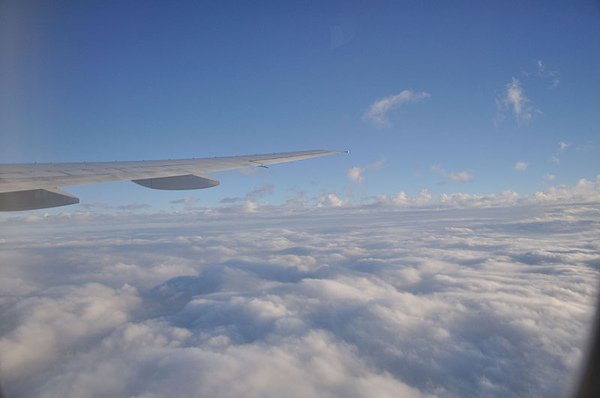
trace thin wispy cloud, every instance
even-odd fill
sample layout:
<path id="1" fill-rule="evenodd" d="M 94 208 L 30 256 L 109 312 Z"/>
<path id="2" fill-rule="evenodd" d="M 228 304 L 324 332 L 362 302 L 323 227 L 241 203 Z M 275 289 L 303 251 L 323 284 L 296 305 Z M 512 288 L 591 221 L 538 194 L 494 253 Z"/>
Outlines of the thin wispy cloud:
<path id="1" fill-rule="evenodd" d="M 570 147 L 571 147 L 571 143 L 563 142 L 565 141 L 560 141 L 558 144 L 558 149 L 555 154 L 550 156 L 550 161 L 556 165 L 560 165 L 561 163 L 561 158 L 564 154 L 565 151 Z"/>
<path id="2" fill-rule="evenodd" d="M 571 146 L 571 144 L 562 141 L 558 143 L 559 149 L 562 152 L 566 150 L 567 148 Z"/>
<path id="3" fill-rule="evenodd" d="M 458 182 L 467 182 L 472 181 L 474 177 L 473 176 L 471 172 L 467 171 L 462 171 L 458 172 L 455 172 L 447 173 L 446 177 L 449 181 Z"/>
<path id="4" fill-rule="evenodd" d="M 526 95 L 521 81 L 517 78 L 513 77 L 510 83 L 507 84 L 505 88 L 496 98 L 496 104 L 498 113 L 494 121 L 495 123 L 505 118 L 507 114 L 511 114 L 519 124 L 525 124 L 532 120 L 536 114 L 543 113 L 533 106 L 531 99 Z M 536 60 L 536 72 L 526 71 L 522 73 L 523 78 L 527 80 L 537 75 L 538 78 L 549 82 L 550 88 L 554 89 L 558 87 L 560 83 L 560 75 L 558 71 L 548 69 L 542 60 Z"/>
<path id="5" fill-rule="evenodd" d="M 519 171 L 524 171 L 528 169 L 528 163 L 521 161 L 517 161 L 513 167 L 514 170 Z"/>
<path id="6" fill-rule="evenodd" d="M 259 199 L 272 194 L 274 190 L 274 185 L 272 184 L 265 184 L 251 190 L 247 195 L 246 193 L 246 199 Z"/>
<path id="7" fill-rule="evenodd" d="M 463 183 L 472 181 L 474 178 L 473 174 L 469 171 L 449 172 L 442 168 L 440 164 L 434 164 L 430 169 L 442 177 L 445 181 L 452 182 Z"/>
<path id="8" fill-rule="evenodd" d="M 272 194 L 274 190 L 274 184 L 265 184 L 252 189 L 242 197 L 227 197 L 223 198 L 220 202 L 224 204 L 236 203 L 241 202 L 254 202 L 267 196 Z"/>
<path id="9" fill-rule="evenodd" d="M 385 97 L 374 102 L 363 115 L 363 120 L 369 121 L 380 127 L 386 127 L 390 125 L 388 117 L 389 112 L 398 107 L 403 105 L 422 101 L 430 97 L 430 94 L 424 91 L 420 92 L 416 92 L 412 90 L 404 90 L 398 94 Z"/>
<path id="10" fill-rule="evenodd" d="M 131 203 L 123 205 L 111 205 L 106 203 L 100 202 L 94 202 L 90 203 L 84 203 L 80 205 L 83 208 L 91 210 L 97 209 L 100 210 L 115 210 L 127 212 L 131 212 L 144 210 L 148 210 L 152 208 L 152 205 L 143 203 Z"/>
<path id="11" fill-rule="evenodd" d="M 530 99 L 526 96 L 519 80 L 514 77 L 502 93 L 500 98 L 497 98 L 496 102 L 499 112 L 503 113 L 506 112 L 510 112 L 519 123 L 526 123 L 530 121 L 536 111 L 531 104 Z"/>
<path id="12" fill-rule="evenodd" d="M 374 162 L 364 167 L 359 166 L 355 166 L 346 171 L 346 178 L 352 182 L 358 183 L 362 183 L 365 179 L 365 173 L 369 171 L 375 171 L 380 169 L 384 166 L 385 162 L 385 158 L 382 157 Z"/>
<path id="13" fill-rule="evenodd" d="M 550 82 L 550 88 L 557 88 L 560 84 L 560 75 L 559 71 L 555 70 L 549 70 L 546 66 L 542 60 L 537 60 L 536 64 L 538 75 L 542 78 Z"/>
<path id="14" fill-rule="evenodd" d="M 179 199 L 175 200 L 173 200 L 169 203 L 176 205 L 183 206 L 184 209 L 189 211 L 198 208 L 200 202 L 199 198 L 195 197 L 186 197 L 184 198 Z"/>
<path id="15" fill-rule="evenodd" d="M 351 168 L 346 172 L 346 174 L 347 178 L 351 181 L 353 182 L 360 183 L 364 181 L 364 176 L 365 168 L 356 166 Z"/>

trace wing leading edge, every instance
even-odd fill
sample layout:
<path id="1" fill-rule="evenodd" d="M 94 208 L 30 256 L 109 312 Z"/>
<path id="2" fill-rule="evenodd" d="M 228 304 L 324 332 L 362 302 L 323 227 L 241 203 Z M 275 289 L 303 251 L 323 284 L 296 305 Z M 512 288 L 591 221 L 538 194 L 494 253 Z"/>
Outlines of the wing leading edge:
<path id="1" fill-rule="evenodd" d="M 58 189 L 63 186 L 130 180 L 147 188 L 167 190 L 202 189 L 216 186 L 220 183 L 202 175 L 208 173 L 250 167 L 266 167 L 273 164 L 289 162 L 334 154 L 340 152 L 325 150 L 306 151 L 240 156 L 170 160 L 111 162 L 11 164 L 0 165 L 0 211 L 29 210 L 61 206 L 79 203 L 79 199 Z"/>

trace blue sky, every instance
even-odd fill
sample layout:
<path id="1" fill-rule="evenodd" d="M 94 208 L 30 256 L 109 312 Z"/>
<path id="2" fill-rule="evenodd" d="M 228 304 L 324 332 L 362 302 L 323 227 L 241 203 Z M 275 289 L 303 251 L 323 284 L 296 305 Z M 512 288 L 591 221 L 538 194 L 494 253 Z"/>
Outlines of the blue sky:
<path id="1" fill-rule="evenodd" d="M 311 197 L 329 193 L 359 201 L 374 195 L 403 191 L 414 196 L 423 188 L 434 194 L 457 192 L 486 194 L 512 190 L 524 195 L 559 184 L 573 184 L 580 178 L 593 179 L 600 170 L 598 133 L 600 124 L 600 7 L 597 2 L 453 2 L 449 4 L 426 2 L 331 2 L 323 4 L 265 2 L 242 4 L 230 2 L 6 2 L 0 8 L 0 155 L 2 162 L 124 160 L 219 156 L 321 148 L 350 150 L 352 154 L 278 166 L 254 176 L 233 172 L 219 174 L 220 188 L 190 193 L 206 205 L 217 205 L 224 197 L 242 197 L 256 187 L 273 186 L 264 200 L 278 203 L 302 191 Z M 168 208 L 169 202 L 191 194 L 148 191 L 129 183 L 67 188 L 86 202 L 121 204 L 137 202 Z M 381 112 L 369 115 L 370 108 L 378 105 Z M 346 175 L 355 166 L 354 181 Z"/>

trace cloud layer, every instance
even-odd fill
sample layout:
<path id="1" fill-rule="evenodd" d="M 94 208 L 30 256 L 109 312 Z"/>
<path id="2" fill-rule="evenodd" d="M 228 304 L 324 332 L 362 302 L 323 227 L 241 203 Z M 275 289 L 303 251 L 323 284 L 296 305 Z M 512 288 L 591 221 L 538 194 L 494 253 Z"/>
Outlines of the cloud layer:
<path id="1" fill-rule="evenodd" d="M 326 196 L 331 206 L 296 215 L 282 207 L 277 211 L 213 216 L 208 214 L 102 217 L 49 217 L 3 221 L 3 249 L 0 253 L 2 324 L 0 342 L 2 379 L 10 396 L 75 397 L 98 396 L 262 396 L 388 397 L 405 396 L 560 396 L 568 386 L 584 350 L 585 331 L 592 315 L 600 261 L 600 206 L 592 205 L 521 206 L 484 209 L 399 209 L 393 205 L 338 208 L 336 198 Z M 448 197 L 449 201 L 482 201 L 486 198 Z M 571 188 L 586 192 L 590 181 Z M 416 200 L 397 194 L 396 202 Z M 432 201 L 425 191 L 418 200 Z M 553 195 L 565 194 L 557 187 Z"/>

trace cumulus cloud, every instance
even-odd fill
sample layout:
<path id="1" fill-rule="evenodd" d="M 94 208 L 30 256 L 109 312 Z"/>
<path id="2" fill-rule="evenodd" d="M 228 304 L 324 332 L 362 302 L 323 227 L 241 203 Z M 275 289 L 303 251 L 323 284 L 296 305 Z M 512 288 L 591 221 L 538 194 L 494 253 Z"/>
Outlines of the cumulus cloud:
<path id="1" fill-rule="evenodd" d="M 333 193 L 328 193 L 330 194 L 325 194 L 319 197 L 319 198 L 316 205 L 318 207 L 341 207 L 348 203 L 347 201 L 341 198 L 335 194 Z"/>
<path id="2" fill-rule="evenodd" d="M 528 166 L 528 163 L 521 161 L 517 161 L 513 167 L 514 170 L 519 171 L 523 171 L 527 170 Z"/>
<path id="3" fill-rule="evenodd" d="M 427 190 L 422 190 L 417 196 L 411 197 L 402 191 L 392 195 L 380 195 L 375 198 L 374 205 L 380 205 L 396 207 L 423 208 L 445 208 L 449 207 L 456 208 L 481 208 L 510 206 L 521 203 L 525 203 L 526 199 L 521 197 L 515 192 L 511 191 L 507 191 L 495 194 L 483 195 L 479 194 L 457 193 L 441 193 L 435 200 Z"/>
<path id="4" fill-rule="evenodd" d="M 545 191 L 537 192 L 530 198 L 530 200 L 554 203 L 579 202 L 595 202 L 600 201 L 600 174 L 597 175 L 595 180 L 581 179 L 573 186 L 562 185 L 551 187 Z M 545 175 L 547 181 L 554 180 L 555 176 L 551 175 Z"/>
<path id="5" fill-rule="evenodd" d="M 380 205 L 398 207 L 426 207 L 438 203 L 433 198 L 430 192 L 426 189 L 422 189 L 417 196 L 411 197 L 403 191 L 390 195 L 383 194 L 375 197 L 374 205 L 378 207 Z"/>
<path id="6" fill-rule="evenodd" d="M 18 377 L 31 377 L 52 366 L 54 361 L 67 355 L 69 351 L 84 347 L 87 339 L 114 329 L 127 321 L 129 314 L 141 301 L 135 289 L 125 284 L 121 289 L 113 289 L 104 285 L 92 282 L 77 286 L 70 286 L 62 290 L 58 297 L 50 291 L 36 293 L 19 301 L 13 309 L 20 317 L 20 324 L 8 334 L 0 338 L 0 350 L 2 354 L 0 365 L 0 374 L 8 380 Z"/>
<path id="7" fill-rule="evenodd" d="M 558 143 L 559 149 L 562 152 L 567 149 L 567 148 L 571 146 L 571 144 L 562 141 Z"/>
<path id="8" fill-rule="evenodd" d="M 346 172 L 346 176 L 350 181 L 360 183 L 365 180 L 365 172 L 370 171 L 378 170 L 383 167 L 385 163 L 385 159 L 383 157 L 368 165 L 364 167 L 355 166 L 351 168 Z"/>
<path id="9" fill-rule="evenodd" d="M 356 166 L 349 169 L 346 173 L 346 175 L 349 180 L 353 182 L 357 182 L 359 183 L 364 181 L 364 176 L 365 168 L 364 168 Z"/>
<path id="10" fill-rule="evenodd" d="M 574 185 L 564 185 L 552 186 L 545 190 L 522 196 L 513 191 L 506 191 L 499 193 L 488 194 L 448 193 L 442 193 L 436 199 L 426 190 L 422 191 L 419 195 L 411 197 L 402 191 L 392 195 L 380 195 L 374 198 L 372 205 L 379 206 L 422 208 L 441 208 L 445 207 L 462 208 L 482 208 L 512 206 L 524 206 L 542 203 L 546 204 L 591 203 L 600 202 L 600 174 L 591 180 L 582 178 Z M 547 174 L 543 177 L 546 182 L 553 182 L 557 177 L 552 174 Z"/>
<path id="11" fill-rule="evenodd" d="M 3 323 L 0 329 L 1 375 L 9 396 L 74 397 L 85 396 L 210 396 L 371 397 L 563 396 L 584 352 L 585 331 L 593 314 L 600 256 L 600 205 L 573 204 L 581 198 L 599 194 L 600 176 L 596 181 L 582 180 L 573 187 L 558 187 L 545 194 L 575 202 L 551 206 L 515 205 L 515 193 L 505 192 L 495 198 L 461 194 L 439 199 L 448 203 L 495 201 L 506 203 L 503 207 L 483 208 L 473 205 L 410 209 L 366 206 L 331 209 L 325 206 L 300 216 L 283 211 L 255 212 L 244 218 L 225 214 L 215 219 L 202 213 L 110 218 L 70 218 L 50 216 L 24 222 L 15 218 L 2 218 L 3 231 L 7 230 L 0 255 L 0 300 Z M 399 204 L 434 201 L 425 190 L 413 198 L 401 192 L 389 198 Z M 332 204 L 343 202 L 333 194 L 320 198 Z"/>
<path id="12" fill-rule="evenodd" d="M 536 111 L 531 104 L 531 102 L 525 94 L 521 84 L 518 79 L 513 78 L 511 83 L 507 84 L 506 88 L 500 97 L 496 99 L 496 102 L 499 112 L 503 113 L 508 111 L 512 113 L 518 123 L 525 123 L 530 121 L 533 117 L 533 115 Z"/>
<path id="13" fill-rule="evenodd" d="M 387 115 L 391 110 L 399 106 L 411 103 L 422 101 L 430 97 L 430 94 L 426 92 L 416 92 L 412 90 L 403 90 L 398 94 L 385 97 L 376 101 L 367 109 L 363 115 L 363 120 L 370 121 L 376 125 L 382 127 L 389 126 L 389 121 Z"/>

